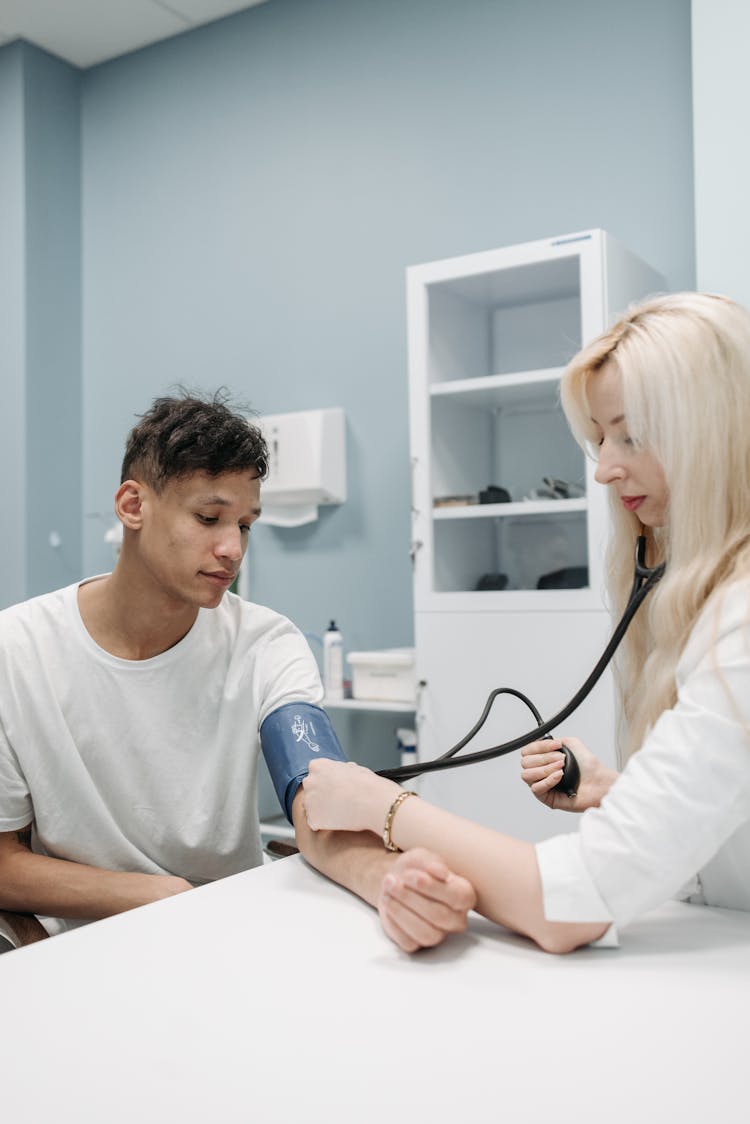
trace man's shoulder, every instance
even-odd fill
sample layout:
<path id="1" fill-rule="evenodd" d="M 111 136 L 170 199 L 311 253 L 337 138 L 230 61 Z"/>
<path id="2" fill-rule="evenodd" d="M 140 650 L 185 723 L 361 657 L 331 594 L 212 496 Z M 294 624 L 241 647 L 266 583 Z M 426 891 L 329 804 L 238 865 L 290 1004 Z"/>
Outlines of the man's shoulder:
<path id="1" fill-rule="evenodd" d="M 68 605 L 73 601 L 78 584 L 78 583 L 29 598 L 0 610 L 0 628 L 3 632 L 35 625 L 46 621 L 51 622 L 62 617 Z"/>
<path id="2" fill-rule="evenodd" d="M 296 651 L 308 646 L 303 633 L 288 617 L 266 606 L 246 600 L 234 594 L 226 593 L 218 609 L 205 611 L 212 621 L 209 626 L 215 630 L 215 641 L 227 643 L 236 650 L 259 652 L 260 648 L 269 652 L 282 648 L 285 652 L 290 648 Z"/>
<path id="3" fill-rule="evenodd" d="M 245 599 L 233 593 L 226 593 L 217 611 L 217 620 L 223 620 L 232 623 L 234 627 L 259 639 L 280 631 L 298 632 L 297 627 L 284 615 L 266 606 Z M 213 614 L 213 609 L 206 611 Z"/>
<path id="4" fill-rule="evenodd" d="M 231 619 L 235 622 L 231 658 L 242 675 L 250 675 L 254 686 L 254 703 L 259 727 L 267 715 L 286 703 L 304 701 L 319 705 L 323 696 L 320 674 L 306 635 L 287 617 L 273 609 L 226 594 L 221 606 L 225 622 Z"/>

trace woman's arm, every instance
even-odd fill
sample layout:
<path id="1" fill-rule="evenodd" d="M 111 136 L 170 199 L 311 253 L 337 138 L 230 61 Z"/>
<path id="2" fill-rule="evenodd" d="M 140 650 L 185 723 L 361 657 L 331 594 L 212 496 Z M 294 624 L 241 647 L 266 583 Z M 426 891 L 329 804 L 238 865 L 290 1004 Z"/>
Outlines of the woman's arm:
<path id="1" fill-rule="evenodd" d="M 550 923 L 544 917 L 541 881 L 534 846 L 479 826 L 411 796 L 402 802 L 392 819 L 391 841 L 404 852 L 421 846 L 440 855 L 449 868 L 472 883 L 477 895 L 477 910 L 488 918 L 530 938 L 548 952 L 566 952 L 600 938 L 608 927 L 608 923 Z M 311 829 L 335 828 L 381 834 L 391 805 L 402 789 L 359 765 L 321 760 L 312 763 L 304 788 L 305 809 Z M 404 875 L 405 890 L 419 893 L 419 872 Z"/>
<path id="2" fill-rule="evenodd" d="M 750 586 L 749 581 L 727 590 L 718 615 L 712 606 L 697 624 L 677 668 L 677 704 L 664 711 L 598 807 L 591 807 L 582 818 L 578 832 L 548 838 L 536 848 L 465 821 L 409 797 L 397 811 L 393 827 L 393 840 L 403 849 L 417 844 L 435 849 L 455 871 L 470 879 L 477 892 L 481 913 L 534 939 L 544 948 L 561 952 L 600 937 L 613 923 L 620 927 L 669 899 L 710 862 L 720 864 L 725 885 L 724 904 L 746 901 L 746 863 L 731 854 L 722 860 L 721 849 L 750 819 Z M 366 771 L 345 773 L 358 767 L 342 764 L 335 776 L 325 777 L 320 762 L 305 790 L 311 826 L 341 826 L 340 817 L 349 818 L 348 827 L 378 832 L 398 788 Z"/>

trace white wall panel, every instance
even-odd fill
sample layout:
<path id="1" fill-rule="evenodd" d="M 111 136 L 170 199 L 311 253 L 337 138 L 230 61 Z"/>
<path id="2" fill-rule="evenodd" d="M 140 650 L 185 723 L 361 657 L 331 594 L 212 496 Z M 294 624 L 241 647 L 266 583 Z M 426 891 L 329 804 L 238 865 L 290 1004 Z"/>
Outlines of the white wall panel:
<path id="1" fill-rule="evenodd" d="M 692 0 L 692 34 L 697 288 L 710 291 L 722 292 L 750 306 L 750 147 L 747 142 L 748 116 L 750 109 L 750 71 L 747 64 L 748 44 L 750 40 L 750 5 L 743 0 Z"/>

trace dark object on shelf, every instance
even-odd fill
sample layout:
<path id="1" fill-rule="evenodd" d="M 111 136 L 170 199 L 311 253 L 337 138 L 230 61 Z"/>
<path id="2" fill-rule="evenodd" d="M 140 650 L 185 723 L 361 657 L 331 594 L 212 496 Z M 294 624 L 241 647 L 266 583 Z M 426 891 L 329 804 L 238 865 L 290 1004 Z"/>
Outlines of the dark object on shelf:
<path id="1" fill-rule="evenodd" d="M 477 582 L 476 589 L 480 591 L 504 590 L 507 586 L 508 582 L 508 577 L 505 573 L 497 572 L 490 572 L 481 576 Z"/>
<path id="2" fill-rule="evenodd" d="M 511 496 L 508 490 L 500 486 L 490 484 L 486 489 L 479 492 L 479 504 L 485 504 L 506 503 L 511 502 Z"/>
<path id="3" fill-rule="evenodd" d="M 583 588 L 589 585 L 588 566 L 573 566 L 564 568 L 541 576 L 537 583 L 537 589 L 564 589 Z"/>

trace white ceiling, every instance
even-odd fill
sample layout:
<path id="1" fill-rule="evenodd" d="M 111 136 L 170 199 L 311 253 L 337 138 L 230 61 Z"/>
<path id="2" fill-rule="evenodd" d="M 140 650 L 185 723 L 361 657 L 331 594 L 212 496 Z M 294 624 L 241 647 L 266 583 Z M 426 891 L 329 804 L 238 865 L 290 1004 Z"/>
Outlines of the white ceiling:
<path id="1" fill-rule="evenodd" d="M 186 31 L 219 18 L 254 6 L 267 0 L 145 0 L 0 0 L 0 46 L 20 37 L 81 68 L 85 68 Z"/>

